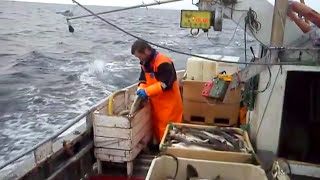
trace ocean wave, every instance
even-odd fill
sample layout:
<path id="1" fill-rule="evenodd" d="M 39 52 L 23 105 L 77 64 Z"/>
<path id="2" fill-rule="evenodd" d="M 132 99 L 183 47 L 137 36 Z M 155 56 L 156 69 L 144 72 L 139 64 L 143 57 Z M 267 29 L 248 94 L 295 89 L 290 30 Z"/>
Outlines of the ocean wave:
<path id="1" fill-rule="evenodd" d="M 16 54 L 9 54 L 3 53 L 5 54 L 0 54 L 0 57 L 5 57 L 18 55 Z"/>

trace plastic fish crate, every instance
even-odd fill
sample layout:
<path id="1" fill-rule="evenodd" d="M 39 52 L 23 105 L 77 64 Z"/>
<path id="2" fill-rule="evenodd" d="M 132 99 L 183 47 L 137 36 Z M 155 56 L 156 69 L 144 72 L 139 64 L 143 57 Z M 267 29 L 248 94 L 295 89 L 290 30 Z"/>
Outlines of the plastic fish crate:
<path id="1" fill-rule="evenodd" d="M 198 178 L 209 179 L 217 179 L 218 175 L 222 180 L 267 180 L 266 174 L 260 167 L 248 164 L 225 162 L 211 161 L 190 159 L 184 158 L 178 158 L 178 167 L 177 167 L 177 163 L 175 159 L 171 157 L 167 156 L 163 156 L 154 159 L 150 167 L 147 175 L 146 180 L 162 180 L 173 177 L 177 168 L 178 169 L 176 179 L 187 179 L 187 165 L 194 167 L 198 174 Z"/>
<path id="2" fill-rule="evenodd" d="M 191 124 L 177 123 L 173 123 L 167 125 L 165 133 L 160 144 L 160 151 L 171 154 L 177 157 L 196 159 L 203 160 L 221 161 L 228 162 L 235 162 L 253 164 L 258 164 L 259 160 L 254 158 L 256 156 L 253 156 L 254 151 L 249 138 L 247 132 L 239 128 L 227 127 L 222 128 L 226 128 L 233 129 L 243 135 L 245 141 L 246 141 L 247 145 L 251 151 L 251 153 L 241 152 L 236 152 L 224 151 L 212 150 L 203 148 L 187 147 L 189 146 L 183 147 L 173 147 L 169 145 L 166 141 L 171 126 L 180 127 L 187 127 L 205 130 L 213 129 L 218 128 L 217 126 L 195 125 Z"/>

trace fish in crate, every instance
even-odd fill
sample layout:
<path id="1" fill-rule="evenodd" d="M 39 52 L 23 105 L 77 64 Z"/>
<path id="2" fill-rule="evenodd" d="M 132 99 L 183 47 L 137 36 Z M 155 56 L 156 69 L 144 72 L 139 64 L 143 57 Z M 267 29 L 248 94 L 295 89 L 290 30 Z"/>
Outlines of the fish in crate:
<path id="1" fill-rule="evenodd" d="M 249 137 L 246 131 L 238 128 L 228 127 L 220 127 L 214 126 L 198 125 L 179 123 L 168 124 L 165 134 L 161 142 L 160 146 L 160 150 L 165 153 L 169 153 L 178 157 L 217 161 L 232 162 L 248 163 L 253 164 L 259 164 L 254 153 Z"/>

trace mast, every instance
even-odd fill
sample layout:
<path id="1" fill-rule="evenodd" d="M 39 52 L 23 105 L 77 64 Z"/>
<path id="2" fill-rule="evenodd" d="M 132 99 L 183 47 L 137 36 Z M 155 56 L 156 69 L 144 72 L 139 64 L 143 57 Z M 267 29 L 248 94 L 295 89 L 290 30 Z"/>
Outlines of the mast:
<path id="1" fill-rule="evenodd" d="M 273 17 L 271 34 L 271 38 L 270 43 L 271 41 L 271 46 L 277 47 L 281 47 L 283 44 L 284 36 L 286 21 L 287 14 L 288 0 L 275 0 L 274 10 Z"/>

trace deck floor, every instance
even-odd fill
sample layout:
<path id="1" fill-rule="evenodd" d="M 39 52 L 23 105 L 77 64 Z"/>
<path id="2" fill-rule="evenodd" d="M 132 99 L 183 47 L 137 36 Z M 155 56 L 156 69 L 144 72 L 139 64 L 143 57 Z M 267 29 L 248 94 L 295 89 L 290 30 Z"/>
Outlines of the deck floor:
<path id="1" fill-rule="evenodd" d="M 151 147 L 143 151 L 137 156 L 133 162 L 134 166 L 133 170 L 133 174 L 131 180 L 134 180 L 145 179 L 152 161 L 153 160 L 155 156 L 159 154 L 159 150 L 157 145 L 156 147 Z M 102 175 L 98 175 L 94 177 L 89 178 L 89 180 L 107 180 L 111 179 L 118 180 L 127 179 L 127 174 L 126 163 L 118 163 L 106 162 L 102 162 L 102 169 L 103 173 Z"/>

